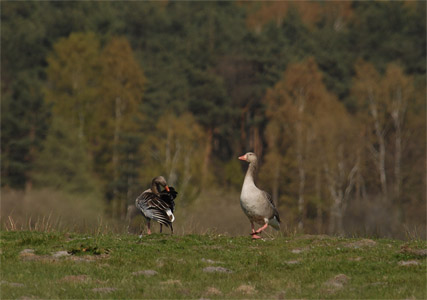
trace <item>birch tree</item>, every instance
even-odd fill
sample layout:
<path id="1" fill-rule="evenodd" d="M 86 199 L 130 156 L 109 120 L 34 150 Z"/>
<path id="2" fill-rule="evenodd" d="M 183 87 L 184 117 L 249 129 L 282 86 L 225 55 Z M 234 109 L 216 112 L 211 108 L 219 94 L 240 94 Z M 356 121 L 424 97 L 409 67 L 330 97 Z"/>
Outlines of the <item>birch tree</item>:
<path id="1" fill-rule="evenodd" d="M 159 120 L 156 126 L 155 131 L 150 134 L 142 147 L 142 152 L 146 158 L 146 173 L 144 177 L 144 181 L 150 182 L 153 177 L 159 174 L 163 174 L 170 186 L 174 186 L 179 193 L 179 201 L 185 205 L 191 203 L 196 197 L 201 190 L 203 178 L 202 178 L 204 159 L 204 150 L 207 138 L 205 133 L 202 128 L 191 114 L 187 113 L 180 116 L 176 116 L 170 112 L 166 112 Z"/>
<path id="2" fill-rule="evenodd" d="M 382 81 L 382 91 L 384 99 L 387 104 L 387 110 L 392 120 L 394 132 L 394 182 L 393 189 L 395 198 L 400 200 L 402 187 L 402 174 L 401 170 L 402 160 L 402 153 L 406 138 L 404 130 L 405 121 L 405 117 L 409 101 L 413 98 L 414 94 L 412 79 L 404 74 L 402 70 L 399 66 L 392 64 L 387 66 L 385 75 Z"/>
<path id="3" fill-rule="evenodd" d="M 373 131 L 373 139 L 369 139 L 367 142 L 367 146 L 370 152 L 378 174 L 381 190 L 381 199 L 384 204 L 388 199 L 388 193 L 386 167 L 386 141 L 385 137 L 387 128 L 387 112 L 384 100 L 381 96 L 381 88 L 380 83 L 382 79 L 372 64 L 359 60 L 355 67 L 356 73 L 352 90 L 352 94 L 357 99 L 362 111 L 361 116 L 366 119 L 367 132 Z M 369 114 L 363 114 L 363 111 L 367 111 Z"/>
<path id="4" fill-rule="evenodd" d="M 322 82 L 322 77 L 313 58 L 310 58 L 305 61 L 289 65 L 282 78 L 273 88 L 267 92 L 265 99 L 268 107 L 267 111 L 270 121 L 282 123 L 281 127 L 281 131 L 288 130 L 294 137 L 292 145 L 290 150 L 287 154 L 293 153 L 297 166 L 297 178 L 298 186 L 297 190 L 298 224 L 299 231 L 304 229 L 304 218 L 306 201 L 305 196 L 306 190 L 307 171 L 310 167 L 310 162 L 307 161 L 314 135 L 313 126 L 313 113 L 318 105 L 322 103 L 326 90 Z M 283 156 L 284 149 L 280 149 Z"/>
<path id="5" fill-rule="evenodd" d="M 358 146 L 357 133 L 358 127 L 348 114 L 344 107 L 333 95 L 329 94 L 323 103 L 316 112 L 315 122 L 317 154 L 317 160 L 316 165 L 320 166 L 323 170 L 325 184 L 331 200 L 329 208 L 329 234 L 344 234 L 344 226 L 343 222 L 345 213 L 349 202 L 355 187 L 360 170 L 360 157 L 357 150 Z"/>

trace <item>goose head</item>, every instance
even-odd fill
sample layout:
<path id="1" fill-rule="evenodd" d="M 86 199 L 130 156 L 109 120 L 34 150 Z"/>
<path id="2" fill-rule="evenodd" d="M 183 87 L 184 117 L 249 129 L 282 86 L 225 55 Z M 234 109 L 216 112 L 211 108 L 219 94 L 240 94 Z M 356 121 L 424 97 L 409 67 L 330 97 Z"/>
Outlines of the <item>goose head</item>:
<path id="1" fill-rule="evenodd" d="M 160 187 L 163 187 L 165 190 L 169 192 L 170 190 L 164 177 L 162 176 L 158 176 L 154 178 L 153 177 L 152 184 L 152 191 L 157 194 L 159 193 Z"/>
<path id="2" fill-rule="evenodd" d="M 249 152 L 237 158 L 240 160 L 246 161 L 250 163 L 256 163 L 257 161 L 257 157 L 254 152 Z"/>

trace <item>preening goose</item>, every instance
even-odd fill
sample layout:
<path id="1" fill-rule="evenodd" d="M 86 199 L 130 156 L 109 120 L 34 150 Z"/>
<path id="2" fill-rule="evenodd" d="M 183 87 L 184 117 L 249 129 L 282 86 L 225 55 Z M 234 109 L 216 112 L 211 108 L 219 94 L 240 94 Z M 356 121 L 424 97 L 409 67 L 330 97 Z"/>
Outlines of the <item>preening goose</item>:
<path id="1" fill-rule="evenodd" d="M 270 225 L 278 231 L 280 228 L 280 217 L 270 195 L 256 186 L 254 182 L 254 177 L 258 164 L 257 156 L 253 152 L 249 152 L 239 157 L 240 160 L 249 162 L 249 166 L 243 184 L 240 198 L 240 202 L 242 209 L 249 219 L 252 228 L 252 232 L 251 234 L 253 239 L 257 239 L 262 238 L 257 234 L 259 234 Z M 264 226 L 255 231 L 254 226 L 254 222 Z"/>
<path id="2" fill-rule="evenodd" d="M 172 223 L 175 219 L 173 214 L 175 206 L 174 200 L 178 194 L 173 187 L 168 187 L 166 181 L 163 176 L 160 176 L 153 178 L 151 188 L 144 191 L 135 201 L 135 205 L 141 212 L 147 220 L 147 233 L 151 234 L 150 222 L 152 219 L 160 223 L 160 232 L 162 232 L 162 225 L 166 225 L 171 229 L 171 233 L 173 233 L 173 228 Z M 160 187 L 164 187 L 164 190 L 160 191 Z"/>

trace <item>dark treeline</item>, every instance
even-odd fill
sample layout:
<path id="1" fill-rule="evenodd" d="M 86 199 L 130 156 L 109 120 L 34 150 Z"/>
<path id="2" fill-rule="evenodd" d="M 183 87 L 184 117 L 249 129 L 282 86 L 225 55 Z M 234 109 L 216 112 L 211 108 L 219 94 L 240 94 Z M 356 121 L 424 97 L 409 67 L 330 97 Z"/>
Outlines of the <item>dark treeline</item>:
<path id="1" fill-rule="evenodd" d="M 115 218 L 125 218 L 127 207 L 155 175 L 163 174 L 180 192 L 180 205 L 189 206 L 204 191 L 211 189 L 238 191 L 242 183 L 244 169 L 236 157 L 252 149 L 261 157 L 259 184 L 271 193 L 288 227 L 310 232 L 343 234 L 354 232 L 398 236 L 404 228 L 425 227 L 426 217 L 425 180 L 426 2 L 347 2 L 102 2 L 46 1 L 11 2 L 1 1 L 1 162 L 2 188 L 27 190 L 44 187 L 75 193 L 101 192 L 105 200 L 106 212 Z"/>

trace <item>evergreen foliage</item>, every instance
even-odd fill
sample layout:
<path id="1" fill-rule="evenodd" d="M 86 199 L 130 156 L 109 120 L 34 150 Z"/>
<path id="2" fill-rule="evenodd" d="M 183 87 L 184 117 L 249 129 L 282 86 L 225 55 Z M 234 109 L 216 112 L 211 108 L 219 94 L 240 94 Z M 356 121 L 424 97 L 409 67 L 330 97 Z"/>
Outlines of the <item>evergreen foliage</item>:
<path id="1" fill-rule="evenodd" d="M 79 129 L 58 117 L 54 117 L 44 144 L 44 148 L 38 156 L 34 163 L 34 170 L 32 176 L 36 187 L 49 187 L 57 190 L 75 194 L 82 194 L 91 193 L 97 191 L 97 182 L 92 173 L 91 167 L 91 162 L 85 145 L 80 142 L 77 133 Z"/>

